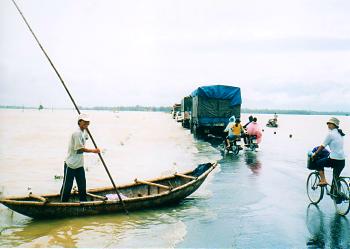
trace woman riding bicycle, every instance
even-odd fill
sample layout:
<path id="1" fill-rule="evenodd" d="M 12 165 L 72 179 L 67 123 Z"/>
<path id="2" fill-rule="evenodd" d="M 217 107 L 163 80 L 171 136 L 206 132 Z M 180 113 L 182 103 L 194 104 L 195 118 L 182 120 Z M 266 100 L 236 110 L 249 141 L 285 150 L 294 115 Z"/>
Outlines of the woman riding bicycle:
<path id="1" fill-rule="evenodd" d="M 322 151 L 326 146 L 329 146 L 331 152 L 329 157 L 321 159 L 316 162 L 316 170 L 318 170 L 320 174 L 321 179 L 319 183 L 320 186 L 324 186 L 328 184 L 326 180 L 324 171 L 324 167 L 329 167 L 333 168 L 333 176 L 336 180 L 340 176 L 341 172 L 345 166 L 345 156 L 343 148 L 343 138 L 345 135 L 339 127 L 340 121 L 336 118 L 332 116 L 327 123 L 329 130 L 330 130 L 324 141 L 322 145 L 319 146 L 317 150 L 312 156 L 313 160 L 316 155 Z"/>

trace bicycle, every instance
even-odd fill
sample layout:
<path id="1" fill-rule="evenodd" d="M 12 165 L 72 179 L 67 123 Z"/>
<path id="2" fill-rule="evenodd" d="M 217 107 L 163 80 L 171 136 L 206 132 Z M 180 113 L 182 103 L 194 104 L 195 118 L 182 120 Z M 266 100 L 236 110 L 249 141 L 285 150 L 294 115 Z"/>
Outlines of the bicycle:
<path id="1" fill-rule="evenodd" d="M 344 216 L 350 211 L 350 189 L 349 185 L 350 181 L 350 177 L 341 176 L 336 180 L 334 176 L 333 177 L 331 186 L 328 184 L 324 186 L 319 186 L 320 178 L 319 172 L 316 170 L 310 173 L 307 179 L 306 187 L 309 200 L 314 204 L 318 204 L 323 198 L 325 191 L 327 195 L 329 195 L 333 200 L 337 213 Z"/>

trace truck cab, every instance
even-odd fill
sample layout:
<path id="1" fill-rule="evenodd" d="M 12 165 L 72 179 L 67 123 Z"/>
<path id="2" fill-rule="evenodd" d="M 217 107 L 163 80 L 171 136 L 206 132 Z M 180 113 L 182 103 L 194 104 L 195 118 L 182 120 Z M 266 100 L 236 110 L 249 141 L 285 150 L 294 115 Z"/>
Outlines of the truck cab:
<path id="1" fill-rule="evenodd" d="M 176 116 L 177 112 L 181 111 L 181 104 L 174 104 L 172 108 L 171 114 L 173 119 L 176 119 Z"/>

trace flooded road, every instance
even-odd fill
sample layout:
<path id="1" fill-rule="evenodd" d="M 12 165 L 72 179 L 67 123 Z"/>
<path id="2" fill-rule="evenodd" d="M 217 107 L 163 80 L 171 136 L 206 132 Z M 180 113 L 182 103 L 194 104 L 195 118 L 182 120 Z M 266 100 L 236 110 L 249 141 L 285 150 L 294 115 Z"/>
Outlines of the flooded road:
<path id="1" fill-rule="evenodd" d="M 310 172 L 306 168 L 306 152 L 322 142 L 327 132 L 326 121 L 328 116 L 302 116 L 280 115 L 279 120 L 280 127 L 276 129 L 263 127 L 270 115 L 257 115 L 258 121 L 264 129 L 262 144 L 257 152 L 243 151 L 237 156 L 222 154 L 220 141 L 214 138 L 196 140 L 167 114 L 161 113 L 121 112 L 90 112 L 92 119 L 91 130 L 97 143 L 104 149 L 104 158 L 117 184 L 131 182 L 136 177 L 146 179 L 194 168 L 199 163 L 218 160 L 220 164 L 197 191 L 179 205 L 152 210 L 133 212 L 128 216 L 120 214 L 57 220 L 37 221 L 15 213 L 0 205 L 0 247 L 153 247 L 252 248 L 350 248 L 350 218 L 336 215 L 332 200 L 326 195 L 318 206 L 310 205 L 305 190 L 307 176 Z M 70 131 L 75 129 L 75 115 L 73 111 L 42 111 L 0 110 L 0 139 L 0 189 L 5 195 L 26 194 L 29 188 L 35 193 L 58 192 L 62 181 L 54 178 L 61 175 Z M 88 188 L 110 185 L 106 173 L 95 155 L 86 155 L 87 179 Z M 350 135 L 350 117 L 339 117 L 344 131 Z M 349 139 L 346 137 L 345 154 L 349 155 Z M 350 175 L 349 162 L 341 175 Z M 329 180 L 332 172 L 327 170 L 326 175 Z M 247 114 L 241 118 L 247 120 Z"/>

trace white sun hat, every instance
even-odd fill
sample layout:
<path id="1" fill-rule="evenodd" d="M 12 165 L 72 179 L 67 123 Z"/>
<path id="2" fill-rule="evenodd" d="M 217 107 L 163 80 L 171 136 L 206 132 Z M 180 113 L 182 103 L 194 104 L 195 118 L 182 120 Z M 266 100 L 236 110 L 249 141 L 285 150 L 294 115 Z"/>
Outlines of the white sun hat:
<path id="1" fill-rule="evenodd" d="M 81 113 L 78 117 L 78 121 L 81 120 L 90 122 L 90 118 L 87 114 Z"/>
<path id="2" fill-rule="evenodd" d="M 334 117 L 332 117 L 328 120 L 327 125 L 329 123 L 333 124 L 338 127 L 339 127 L 339 125 L 340 121 L 336 118 Z"/>

